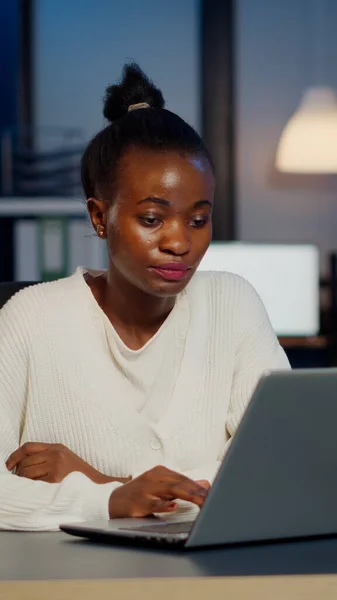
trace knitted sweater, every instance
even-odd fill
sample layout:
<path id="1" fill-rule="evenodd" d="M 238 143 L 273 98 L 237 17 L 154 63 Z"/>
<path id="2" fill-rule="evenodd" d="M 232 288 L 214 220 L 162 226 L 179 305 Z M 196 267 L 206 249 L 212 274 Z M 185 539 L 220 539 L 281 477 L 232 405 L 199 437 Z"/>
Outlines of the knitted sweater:
<path id="1" fill-rule="evenodd" d="M 70 473 L 61 483 L 53 484 L 21 478 L 7 471 L 5 461 L 17 447 L 27 441 L 64 444 L 105 475 L 120 477 L 138 474 L 160 463 L 196 479 L 213 479 L 225 452 L 227 443 L 234 434 L 257 383 L 263 372 L 290 367 L 278 342 L 260 298 L 250 284 L 236 275 L 225 273 L 197 273 L 178 299 L 173 311 L 149 345 L 154 347 L 147 357 L 143 352 L 143 366 L 133 378 L 132 356 L 118 357 L 118 336 L 99 307 L 83 277 L 83 269 L 79 268 L 73 276 L 54 282 L 39 284 L 20 291 L 0 310 L 0 528 L 26 530 L 57 529 L 61 523 L 108 518 L 108 500 L 117 483 L 97 484 L 78 472 Z M 151 379 L 151 368 L 147 370 L 147 379 L 139 382 L 146 359 L 159 375 Z M 160 357 L 165 352 L 169 356 L 167 368 L 153 362 L 154 351 Z"/>

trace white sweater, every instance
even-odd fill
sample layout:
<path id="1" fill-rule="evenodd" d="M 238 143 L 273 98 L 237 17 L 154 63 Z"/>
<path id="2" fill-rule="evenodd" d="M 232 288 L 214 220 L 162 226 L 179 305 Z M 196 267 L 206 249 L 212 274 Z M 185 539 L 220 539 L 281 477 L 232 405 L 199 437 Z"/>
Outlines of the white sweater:
<path id="1" fill-rule="evenodd" d="M 71 473 L 61 483 L 53 484 L 21 478 L 6 471 L 5 461 L 17 447 L 27 441 L 64 444 L 98 470 L 110 476 L 136 475 L 158 464 L 162 464 L 185 473 L 192 478 L 213 480 L 229 439 L 234 434 L 261 374 L 268 370 L 290 367 L 273 331 L 265 310 L 255 290 L 243 279 L 228 273 L 198 273 L 178 299 L 175 308 L 153 340 L 140 352 L 142 368 L 131 366 L 134 358 L 121 341 L 96 302 L 83 277 L 83 270 L 79 269 L 71 277 L 55 282 L 40 284 L 18 292 L 0 312 L 0 529 L 38 530 L 57 529 L 60 523 L 107 518 L 109 496 L 118 483 L 96 484 L 80 473 Z M 148 362 L 147 375 L 142 378 L 144 360 Z M 154 351 L 159 357 L 154 363 Z"/>

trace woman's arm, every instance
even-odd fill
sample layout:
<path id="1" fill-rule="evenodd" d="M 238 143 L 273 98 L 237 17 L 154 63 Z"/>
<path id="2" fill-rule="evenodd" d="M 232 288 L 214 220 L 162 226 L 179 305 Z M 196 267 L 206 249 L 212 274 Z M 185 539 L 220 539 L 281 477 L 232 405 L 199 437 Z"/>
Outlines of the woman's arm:
<path id="1" fill-rule="evenodd" d="M 240 321 L 236 351 L 235 367 L 226 426 L 228 433 L 231 438 L 236 431 L 258 383 L 262 376 L 270 371 L 290 369 L 289 362 L 284 351 L 281 347 L 272 327 L 266 310 L 260 298 L 255 290 L 249 283 L 245 282 L 239 307 Z"/>
<path id="2" fill-rule="evenodd" d="M 39 530 L 58 529 L 60 523 L 93 519 L 108 518 L 108 508 L 110 495 L 120 484 L 115 482 L 103 484 L 95 483 L 83 474 L 78 472 L 71 473 L 60 483 L 53 484 L 40 481 L 34 481 L 11 474 L 6 467 L 7 458 L 18 448 L 25 415 L 29 357 L 27 341 L 27 316 L 28 310 L 22 311 L 23 299 L 19 295 L 11 300 L 0 312 L 0 529 Z"/>
<path id="3" fill-rule="evenodd" d="M 189 477 L 195 480 L 206 479 L 212 483 L 222 463 L 223 458 L 227 451 L 232 438 L 235 434 L 256 387 L 262 375 L 269 371 L 278 370 L 288 370 L 290 366 L 287 358 L 273 330 L 265 308 L 255 289 L 247 281 L 241 281 L 243 290 L 238 307 L 239 328 L 235 352 L 235 366 L 229 408 L 227 415 L 223 447 L 216 461 L 185 473 Z"/>

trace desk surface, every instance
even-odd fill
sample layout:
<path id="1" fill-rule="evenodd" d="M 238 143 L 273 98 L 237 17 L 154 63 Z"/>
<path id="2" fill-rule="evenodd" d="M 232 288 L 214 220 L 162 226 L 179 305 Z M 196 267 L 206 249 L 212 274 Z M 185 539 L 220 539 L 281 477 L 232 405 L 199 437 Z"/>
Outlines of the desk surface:
<path id="1" fill-rule="evenodd" d="M 0 532 L 0 581 L 8 580 L 109 579 L 162 577 L 196 577 L 290 575 L 337 574 L 337 538 L 331 539 L 213 549 L 189 552 L 120 547 L 94 543 L 71 537 L 61 533 L 30 533 Z"/>
<path id="2" fill-rule="evenodd" d="M 189 598 L 200 600 L 207 598 L 214 600 L 285 600 L 318 600 L 337 600 L 337 539 L 228 548 L 190 552 L 128 548 L 96 544 L 67 536 L 61 533 L 14 533 L 0 532 L 0 600 L 90 600 L 110 600 L 115 597 L 121 600 L 185 600 Z"/>

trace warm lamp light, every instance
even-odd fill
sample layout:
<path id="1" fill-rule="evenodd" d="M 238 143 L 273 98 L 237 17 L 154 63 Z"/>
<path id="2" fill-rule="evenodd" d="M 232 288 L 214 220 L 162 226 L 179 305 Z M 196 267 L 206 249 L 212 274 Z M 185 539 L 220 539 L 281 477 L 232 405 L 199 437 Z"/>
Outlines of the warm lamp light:
<path id="1" fill-rule="evenodd" d="M 334 91 L 329 88 L 310 88 L 303 96 L 300 106 L 287 123 L 282 133 L 279 143 L 276 158 L 276 166 L 279 171 L 294 173 L 310 173 L 325 174 L 337 172 L 337 100 Z"/>

